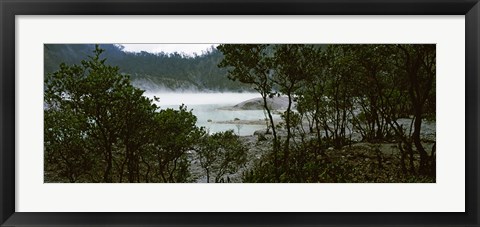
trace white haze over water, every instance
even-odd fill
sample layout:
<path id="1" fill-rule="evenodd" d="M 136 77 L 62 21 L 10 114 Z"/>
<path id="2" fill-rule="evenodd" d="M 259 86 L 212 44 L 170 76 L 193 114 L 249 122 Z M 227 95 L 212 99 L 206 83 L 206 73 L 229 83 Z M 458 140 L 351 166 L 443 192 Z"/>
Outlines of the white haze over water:
<path id="1" fill-rule="evenodd" d="M 185 104 L 188 110 L 193 109 L 193 113 L 197 118 L 197 126 L 206 128 L 210 133 L 214 133 L 229 130 L 234 130 L 235 133 L 242 136 L 251 135 L 257 130 L 266 129 L 266 124 L 235 124 L 215 123 L 221 121 L 232 121 L 236 118 L 241 120 L 254 121 L 262 120 L 266 117 L 263 110 L 224 110 L 220 108 L 231 107 L 241 102 L 251 99 L 262 97 L 257 93 L 215 93 L 171 92 L 147 92 L 144 95 L 150 98 L 157 97 L 161 99 L 156 103 L 161 109 L 172 108 L 178 110 L 178 108 L 181 104 Z"/>
<path id="2" fill-rule="evenodd" d="M 221 105 L 234 105 L 249 99 L 262 97 L 257 93 L 205 93 L 183 92 L 149 92 L 145 92 L 145 96 L 152 98 L 155 96 L 160 98 L 160 102 L 158 103 L 160 106 L 181 105 L 182 103 L 186 105 L 210 105 L 214 104 Z"/>

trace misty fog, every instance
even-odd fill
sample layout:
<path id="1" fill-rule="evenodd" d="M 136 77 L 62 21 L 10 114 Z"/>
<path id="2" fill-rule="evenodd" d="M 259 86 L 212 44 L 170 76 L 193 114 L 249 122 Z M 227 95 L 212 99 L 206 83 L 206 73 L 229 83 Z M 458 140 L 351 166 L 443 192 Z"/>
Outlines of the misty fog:
<path id="1" fill-rule="evenodd" d="M 233 129 L 235 133 L 242 136 L 251 135 L 257 130 L 266 129 L 265 116 L 264 111 L 260 109 L 256 110 L 250 110 L 228 109 L 239 103 L 256 98 L 262 97 L 257 93 L 231 93 L 227 92 L 223 93 L 218 92 L 212 93 L 177 92 L 161 92 L 163 91 L 151 92 L 147 91 L 144 96 L 151 98 L 157 97 L 161 99 L 156 104 L 162 109 L 170 108 L 177 109 L 180 105 L 185 104 L 188 110 L 192 110 L 193 114 L 197 117 L 197 126 L 204 127 L 210 134 Z M 275 118 L 280 118 L 277 114 Z"/>

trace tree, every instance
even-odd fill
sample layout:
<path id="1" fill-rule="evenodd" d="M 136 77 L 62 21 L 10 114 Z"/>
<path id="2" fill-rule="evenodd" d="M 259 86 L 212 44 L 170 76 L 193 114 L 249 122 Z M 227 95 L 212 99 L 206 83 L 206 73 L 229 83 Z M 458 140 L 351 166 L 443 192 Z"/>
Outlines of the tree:
<path id="1" fill-rule="evenodd" d="M 94 53 L 95 55 L 88 61 L 83 61 L 81 66 L 76 65 L 70 66 L 63 64 L 60 66 L 60 70 L 46 77 L 45 104 L 53 111 L 65 112 L 65 110 L 70 110 L 74 113 L 80 113 L 86 121 L 86 129 L 83 133 L 92 141 L 92 146 L 99 147 L 106 163 L 103 176 L 103 181 L 108 182 L 112 182 L 113 151 L 113 147 L 118 137 L 117 131 L 113 128 L 117 125 L 119 120 L 115 106 L 120 100 L 117 95 L 119 90 L 124 86 L 127 79 L 118 74 L 118 68 L 107 66 L 105 64 L 105 59 L 100 59 L 101 50 L 97 47 Z"/>
<path id="2" fill-rule="evenodd" d="M 306 45 L 273 45 L 270 56 L 272 60 L 271 71 L 272 88 L 277 89 L 279 94 L 286 95 L 289 99 L 288 109 L 283 115 L 287 134 L 283 148 L 284 153 L 282 166 L 280 181 L 295 182 L 306 180 L 318 181 L 324 173 L 334 176 L 334 171 L 337 167 L 329 169 L 330 158 L 326 156 L 318 156 L 330 140 L 338 150 L 351 140 L 347 139 L 348 129 L 351 136 L 354 130 L 360 131 L 364 140 L 374 143 L 395 141 L 399 143 L 401 165 L 402 173 L 407 174 L 405 162 L 409 154 L 410 177 L 416 174 L 416 162 L 412 143 L 420 155 L 419 174 L 433 176 L 435 171 L 434 154 L 435 145 L 430 155 L 424 150 L 420 136 L 422 118 L 434 115 L 435 95 L 434 87 L 435 79 L 435 45 L 330 45 L 326 48 L 322 49 Z M 270 182 L 269 170 L 278 168 L 269 164 L 271 158 L 267 153 L 255 164 L 253 170 L 245 174 L 244 180 L 255 182 Z M 310 133 L 316 133 L 315 142 L 306 135 L 301 119 L 307 119 Z M 408 126 L 399 119 L 410 115 L 414 116 L 408 133 Z M 297 113 L 291 109 L 292 100 L 297 100 Z M 294 142 L 290 150 L 290 141 Z M 313 174 L 307 177 L 304 173 Z"/>
<path id="3" fill-rule="evenodd" d="M 325 145 L 323 141 L 323 137 L 329 137 L 329 130 L 327 122 L 328 105 L 329 99 L 327 96 L 327 90 L 329 81 L 329 61 L 331 61 L 326 55 L 324 50 L 319 48 L 315 49 L 312 49 L 308 57 L 310 63 L 306 69 L 306 75 L 305 80 L 301 81 L 302 85 L 295 93 L 297 97 L 297 103 L 296 108 L 300 115 L 307 120 L 309 125 L 308 132 L 315 134 L 315 144 L 311 143 L 313 151 L 315 155 L 323 154 L 321 151 L 321 147 Z"/>
<path id="4" fill-rule="evenodd" d="M 120 73 L 118 67 L 109 66 L 100 56 L 103 51 L 97 45 L 93 56 L 78 65 L 61 64 L 59 71 L 46 75 L 45 86 L 45 181 L 65 182 L 188 182 L 194 180 L 190 176 L 190 163 L 193 158 L 191 153 L 205 134 L 204 129 L 196 127 L 196 117 L 183 104 L 178 110 L 170 109 L 159 110 L 152 100 L 143 96 L 144 91 L 132 86 L 128 76 Z"/>
<path id="5" fill-rule="evenodd" d="M 199 90 L 232 91 L 242 91 L 249 90 L 246 85 L 228 79 L 226 69 L 216 67 L 223 58 L 223 56 L 219 50 L 212 48 L 199 55 L 192 56 L 178 53 L 155 53 L 142 52 L 138 53 L 130 52 L 124 52 L 119 44 L 101 44 L 100 47 L 106 51 L 101 55 L 108 59 L 109 64 L 121 66 L 120 73 L 130 74 L 133 84 L 147 90 L 159 88 L 158 87 L 170 89 L 182 89 L 195 88 Z M 57 70 L 61 62 L 69 64 L 80 64 L 82 59 L 89 55 L 94 47 L 92 44 L 45 44 L 45 73 L 52 73 Z"/>
<path id="6" fill-rule="evenodd" d="M 225 174 L 232 174 L 238 171 L 239 168 L 246 163 L 246 148 L 232 130 L 221 132 L 205 136 L 197 149 L 197 157 L 201 166 L 205 172 L 207 180 L 207 183 L 210 183 L 210 176 L 215 176 L 214 182 L 216 183 L 224 181 Z"/>
<path id="7" fill-rule="evenodd" d="M 279 181 L 279 175 L 278 171 L 279 163 L 278 151 L 280 146 L 271 110 L 268 105 L 267 99 L 273 96 L 272 65 L 272 54 L 269 45 L 257 44 L 222 44 L 217 47 L 224 55 L 224 59 L 220 62 L 219 67 L 224 67 L 228 68 L 228 78 L 232 80 L 241 82 L 249 85 L 260 94 L 263 100 L 263 106 L 266 111 L 270 123 L 268 126 L 267 131 L 271 128 L 273 136 L 273 145 L 274 161 L 276 180 Z"/>
<path id="8" fill-rule="evenodd" d="M 128 178 L 130 182 L 138 181 L 138 158 L 142 146 L 148 142 L 145 135 L 151 131 L 149 121 L 157 108 L 148 98 L 143 97 L 143 91 L 133 87 L 130 83 L 128 76 L 119 73 L 119 68 L 107 65 L 106 60 L 99 58 L 103 51 L 97 45 L 93 56 L 78 65 L 67 66 L 66 64 L 60 64 L 60 70 L 46 76 L 45 83 L 45 128 L 46 132 L 45 145 L 46 158 L 52 160 L 62 160 L 67 167 L 71 181 L 79 174 L 71 172 L 79 168 L 77 163 L 82 163 L 84 170 L 83 174 L 89 176 L 90 180 L 95 181 L 109 182 L 122 181 L 124 164 L 127 163 Z M 65 157 L 62 158 L 51 158 L 57 154 Z M 80 157 L 90 160 L 81 162 Z M 75 144 L 76 149 L 72 149 Z"/>
<path id="9" fill-rule="evenodd" d="M 284 146 L 284 166 L 286 167 L 288 164 L 290 144 L 290 139 L 292 138 L 291 125 L 292 106 L 295 93 L 302 85 L 301 81 L 305 80 L 308 74 L 307 69 L 311 63 L 310 58 L 314 52 L 313 46 L 305 45 L 283 44 L 283 45 L 274 45 L 274 55 L 273 59 L 274 65 L 274 73 L 273 80 L 278 87 L 280 92 L 288 97 L 288 105 L 284 115 L 286 125 L 287 135 Z"/>
<path id="10" fill-rule="evenodd" d="M 429 156 L 422 144 L 420 138 L 420 134 L 422 122 L 422 118 L 424 117 L 424 109 L 428 100 L 432 98 L 431 94 L 434 87 L 436 72 L 436 46 L 432 44 L 412 45 L 400 44 L 402 45 L 396 45 L 399 51 L 398 53 L 401 59 L 397 63 L 403 70 L 408 79 L 408 92 L 413 110 L 414 116 L 414 131 L 412 137 L 415 146 L 420 154 L 420 166 L 419 168 L 420 174 L 435 174 L 435 170 L 431 168 L 435 165 L 433 164 L 434 150 Z"/>
<path id="11" fill-rule="evenodd" d="M 89 145 L 85 138 L 85 133 L 86 127 L 84 115 L 75 112 L 71 109 L 66 108 L 63 112 L 52 109 L 45 110 L 44 116 L 45 122 L 44 126 L 45 154 L 45 160 L 44 164 L 45 170 L 45 178 L 54 182 L 61 182 L 65 180 L 71 183 L 79 181 L 86 181 L 88 177 L 88 173 L 94 165 L 95 161 L 88 149 Z"/>
<path id="12" fill-rule="evenodd" d="M 188 151 L 193 151 L 200 138 L 205 134 L 204 129 L 196 127 L 197 118 L 193 115 L 191 109 L 189 112 L 186 106 L 182 105 L 176 110 L 170 108 L 162 110 L 156 114 L 155 118 L 154 147 L 158 168 L 158 174 L 163 182 L 185 182 L 189 180 L 189 169 L 190 163 L 188 155 Z"/>
<path id="13" fill-rule="evenodd" d="M 385 95 L 385 89 L 393 87 L 387 87 L 393 84 L 386 84 L 387 80 L 392 77 L 391 72 L 391 53 L 386 49 L 385 45 L 380 45 L 371 44 L 367 45 L 340 45 L 339 47 L 344 56 L 348 61 L 344 63 L 350 71 L 349 80 L 354 82 L 355 86 L 351 86 L 350 92 L 350 96 L 355 97 L 358 105 L 361 109 L 361 114 L 357 116 L 353 115 L 353 120 L 357 129 L 361 132 L 363 139 L 370 142 L 381 141 L 385 139 L 389 132 L 389 126 L 381 116 L 380 110 L 382 99 Z"/>
<path id="14" fill-rule="evenodd" d="M 158 108 L 156 105 L 151 103 L 151 100 L 143 96 L 143 91 L 132 87 L 124 88 L 120 94 L 123 100 L 120 107 L 123 111 L 121 111 L 119 116 L 122 120 L 120 127 L 120 140 L 122 141 L 125 151 L 125 158 L 121 165 L 120 176 L 120 182 L 123 181 L 124 166 L 127 165 L 128 182 L 140 182 L 140 160 L 147 146 L 153 142 L 152 134 L 154 134 L 155 130 L 152 126 L 154 123 L 154 118 L 155 112 Z"/>

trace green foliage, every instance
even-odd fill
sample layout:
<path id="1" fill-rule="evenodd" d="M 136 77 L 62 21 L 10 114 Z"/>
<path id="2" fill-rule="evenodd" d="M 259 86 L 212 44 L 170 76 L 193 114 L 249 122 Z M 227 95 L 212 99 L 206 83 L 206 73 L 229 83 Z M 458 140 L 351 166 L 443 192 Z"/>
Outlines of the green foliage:
<path id="1" fill-rule="evenodd" d="M 346 164 L 332 163 L 319 167 L 320 162 L 307 160 L 315 160 L 325 154 L 325 148 L 330 146 L 339 149 L 352 143 L 351 137 L 353 133 L 360 133 L 363 141 L 374 143 L 396 141 L 407 147 L 411 169 L 416 167 L 413 146 L 420 155 L 419 173 L 423 175 L 434 173 L 432 159 L 425 151 L 419 139 L 422 118 L 435 116 L 434 106 L 435 56 L 435 45 L 331 45 L 319 47 L 314 45 L 277 44 L 279 45 L 223 45 L 218 48 L 226 57 L 220 66 L 228 67 L 232 79 L 237 79 L 244 83 L 257 85 L 268 84 L 267 89 L 255 89 L 263 95 L 277 94 L 287 96 L 289 101 L 288 109 L 282 114 L 283 121 L 275 126 L 272 121 L 271 128 L 287 134 L 281 138 L 274 136 L 272 147 L 272 154 L 264 155 L 251 171 L 244 175 L 244 180 L 251 182 L 300 182 L 325 179 L 330 176 L 329 181 L 340 182 L 344 181 L 331 175 L 316 176 L 318 172 L 328 173 L 335 172 L 349 181 L 363 180 L 372 181 L 366 178 L 362 179 L 342 172 L 351 168 Z M 404 130 L 405 126 L 398 122 L 399 118 L 414 116 L 414 133 L 408 133 Z M 401 151 L 401 165 L 404 170 L 405 152 Z M 296 101 L 296 112 L 292 110 L 293 101 Z M 308 128 L 304 129 L 306 121 Z"/>
<path id="2" fill-rule="evenodd" d="M 86 177 L 86 174 L 91 170 L 94 163 L 93 155 L 86 148 L 90 145 L 83 139 L 86 135 L 84 133 L 87 127 L 84 116 L 74 113 L 70 108 L 63 111 L 46 110 L 44 115 L 45 119 L 44 135 L 45 143 L 45 177 L 54 181 L 60 181 L 65 180 L 69 182 L 75 182 Z"/>
<path id="3" fill-rule="evenodd" d="M 143 91 L 131 85 L 128 76 L 120 73 L 119 68 L 106 65 L 106 59 L 99 58 L 103 51 L 97 46 L 93 56 L 78 65 L 68 66 L 62 63 L 59 70 L 45 77 L 45 182 L 185 182 L 190 181 L 189 164 L 187 151 L 192 150 L 198 139 L 204 134 L 203 130 L 195 127 L 196 117 L 182 105 L 178 110 L 168 109 L 159 111 L 153 101 L 143 96 Z"/>
<path id="4" fill-rule="evenodd" d="M 434 45 L 330 45 L 326 46 L 285 44 L 266 45 L 248 44 L 224 44 L 204 56 L 188 57 L 176 54 L 171 55 L 142 53 L 117 57 L 112 60 L 130 59 L 128 64 L 122 64 L 123 70 L 106 64 L 106 59 L 99 58 L 103 51 L 97 45 L 93 56 L 77 65 L 61 64 L 58 70 L 45 76 L 45 182 L 193 182 L 197 180 L 196 167 L 205 174 L 208 182 L 231 182 L 229 177 L 243 173 L 243 182 L 430 182 L 435 180 L 435 151 L 427 153 L 420 135 L 423 120 L 435 118 L 435 98 L 436 54 Z M 142 95 L 144 91 L 132 86 L 129 77 L 123 73 L 135 68 L 135 73 L 148 74 L 154 72 L 151 67 L 138 68 L 142 63 L 162 65 L 161 80 L 185 81 L 206 87 L 215 87 L 216 77 L 221 75 L 259 92 L 263 99 L 268 131 L 272 130 L 272 136 L 259 135 L 257 144 L 268 144 L 268 148 L 252 160 L 247 160 L 247 146 L 233 131 L 209 134 L 196 126 L 197 118 L 183 104 L 177 109 L 160 109 L 149 99 Z M 393 142 L 398 145 L 399 152 L 387 157 L 377 149 L 366 153 L 351 146 L 353 134 L 361 134 L 361 140 L 371 143 Z M 288 106 L 281 114 L 282 123 L 273 120 L 273 112 L 267 104 L 267 99 L 273 96 L 288 97 Z M 220 66 L 223 72 L 211 77 L 212 83 L 207 79 L 196 80 L 197 67 L 204 71 L 212 71 L 211 64 Z M 411 125 L 402 124 L 400 118 L 411 117 Z M 195 67 L 187 66 L 194 61 Z"/>
<path id="5" fill-rule="evenodd" d="M 169 109 L 161 110 L 155 117 L 154 147 L 156 151 L 155 158 L 158 162 L 159 170 L 158 174 L 161 178 L 163 182 L 187 182 L 195 179 L 189 179 L 190 175 L 189 167 L 190 165 L 189 157 L 187 152 L 192 151 L 202 136 L 204 136 L 205 132 L 202 128 L 198 128 L 195 126 L 197 119 L 190 110 L 188 112 L 186 106 L 180 105 L 179 110 Z"/>
<path id="6" fill-rule="evenodd" d="M 168 54 L 163 52 L 155 54 L 144 52 L 137 53 L 125 52 L 122 50 L 122 46 L 110 44 L 103 44 L 99 46 L 105 50 L 104 55 L 108 60 L 109 64 L 121 66 L 119 73 L 129 74 L 134 84 L 147 88 L 158 89 L 188 89 L 224 91 L 244 91 L 250 89 L 241 83 L 232 81 L 228 79 L 226 69 L 216 67 L 224 57 L 215 47 L 200 55 L 188 56 L 177 53 Z M 58 65 L 62 62 L 69 64 L 79 64 L 81 60 L 88 56 L 95 47 L 89 44 L 45 44 L 45 61 L 44 65 L 45 69 L 45 73 L 52 73 L 59 69 Z"/>
<path id="7" fill-rule="evenodd" d="M 227 181 L 223 178 L 227 175 L 236 173 L 246 162 L 246 148 L 232 130 L 221 132 L 205 136 L 200 144 L 197 148 L 197 156 L 201 166 L 206 174 L 208 184 L 210 181 L 210 177 L 213 176 L 215 183 L 223 182 Z"/>
<path id="8" fill-rule="evenodd" d="M 277 93 L 274 90 L 274 82 L 272 78 L 273 73 L 272 69 L 274 61 L 272 57 L 272 51 L 269 45 L 257 44 L 242 44 L 238 45 L 232 44 L 223 44 L 218 46 L 218 49 L 224 54 L 224 59 L 220 62 L 219 67 L 224 68 L 228 68 L 228 78 L 235 81 L 237 80 L 245 84 L 248 84 L 253 89 L 260 93 L 263 100 L 263 106 L 268 118 L 267 126 L 267 130 L 272 130 L 273 138 L 273 146 L 275 170 L 279 168 L 279 157 L 277 153 L 279 149 L 279 142 L 277 137 L 276 128 L 272 114 L 272 110 L 268 107 L 267 98 L 271 97 Z M 279 176 L 277 173 L 274 178 L 278 181 Z"/>
<path id="9" fill-rule="evenodd" d="M 143 138 L 140 134 L 148 122 L 144 122 L 140 116 L 147 118 L 155 112 L 157 106 L 150 104 L 150 100 L 142 96 L 143 92 L 130 86 L 128 77 L 120 74 L 118 67 L 105 65 L 105 59 L 100 59 L 100 55 L 103 51 L 97 47 L 93 57 L 79 65 L 68 66 L 64 64 L 60 65 L 60 70 L 52 74 L 47 75 L 45 79 L 45 130 L 53 134 L 45 139 L 46 160 L 57 160 L 54 164 L 70 166 L 68 159 L 73 159 L 78 163 L 82 153 L 86 153 L 97 158 L 96 163 L 84 163 L 84 167 L 94 166 L 90 168 L 84 168 L 84 176 L 76 176 L 80 180 L 112 182 L 116 175 L 123 175 L 114 169 L 115 162 L 121 160 L 115 153 L 115 149 L 128 149 L 141 143 L 137 138 Z M 61 147 L 78 140 L 82 142 L 74 142 L 82 148 L 75 151 L 71 150 L 67 152 L 75 152 L 61 159 L 49 158 L 50 154 L 55 157 L 63 152 Z M 132 161 L 135 157 L 129 156 L 125 160 Z M 99 168 L 99 163 L 103 163 L 103 169 Z M 132 120 L 134 118 L 141 121 L 136 122 Z M 76 135 L 67 135 L 74 132 Z M 99 172 L 103 172 L 101 178 Z"/>

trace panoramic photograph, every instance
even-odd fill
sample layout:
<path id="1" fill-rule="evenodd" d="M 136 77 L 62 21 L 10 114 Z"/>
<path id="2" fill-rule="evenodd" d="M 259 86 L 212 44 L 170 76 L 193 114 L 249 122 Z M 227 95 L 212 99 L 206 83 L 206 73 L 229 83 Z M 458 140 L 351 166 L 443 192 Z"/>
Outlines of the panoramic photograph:
<path id="1" fill-rule="evenodd" d="M 44 183 L 436 183 L 436 44 L 122 44 L 44 44 Z"/>

